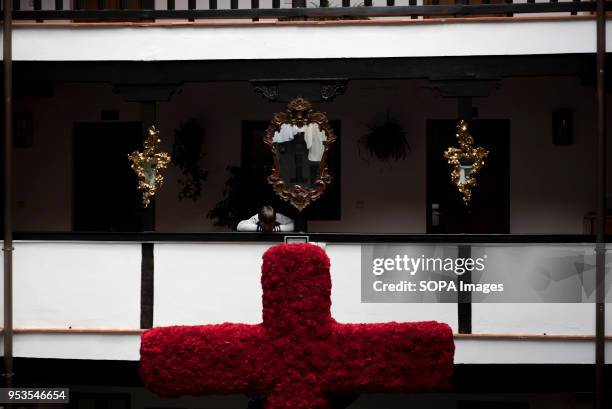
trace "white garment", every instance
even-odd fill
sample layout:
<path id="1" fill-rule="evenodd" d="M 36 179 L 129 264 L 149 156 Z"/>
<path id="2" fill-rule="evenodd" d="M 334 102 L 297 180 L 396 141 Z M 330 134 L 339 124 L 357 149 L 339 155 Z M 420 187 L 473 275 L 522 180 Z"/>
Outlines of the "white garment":
<path id="1" fill-rule="evenodd" d="M 282 124 L 279 131 L 275 132 L 273 138 L 273 142 L 277 143 L 281 143 L 293 140 L 294 136 L 297 132 L 295 131 L 295 127 L 289 124 Z"/>
<path id="2" fill-rule="evenodd" d="M 282 124 L 279 130 L 273 135 L 273 142 L 278 143 L 282 143 L 294 140 L 296 134 L 300 132 L 304 132 L 304 138 L 308 152 L 308 160 L 315 162 L 320 162 L 324 152 L 324 148 L 323 141 L 327 140 L 326 134 L 320 130 L 317 123 L 310 123 L 309 125 L 301 127 L 288 124 Z"/>
<path id="3" fill-rule="evenodd" d="M 307 126 L 305 130 L 304 137 L 308 151 L 308 158 L 310 161 L 319 162 L 321 161 L 324 152 L 324 148 L 323 141 L 327 140 L 326 134 L 320 130 L 317 123 L 312 123 Z"/>
<path id="4" fill-rule="evenodd" d="M 280 213 L 276 213 L 275 226 L 273 231 L 286 232 L 290 232 L 294 231 L 294 223 L 292 219 Z M 243 220 L 238 224 L 237 229 L 239 231 L 261 231 L 259 221 L 257 213 L 249 219 Z"/>

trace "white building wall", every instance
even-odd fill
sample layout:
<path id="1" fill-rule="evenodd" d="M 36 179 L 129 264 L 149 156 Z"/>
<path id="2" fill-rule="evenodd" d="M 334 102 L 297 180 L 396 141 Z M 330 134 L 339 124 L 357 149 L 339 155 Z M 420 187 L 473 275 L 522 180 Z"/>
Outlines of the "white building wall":
<path id="1" fill-rule="evenodd" d="M 140 245 L 119 243 L 16 242 L 14 269 L 14 306 L 15 326 L 22 330 L 15 335 L 15 356 L 57 358 L 139 360 L 139 335 L 133 331 L 110 333 L 103 330 L 134 330 L 139 327 L 140 305 Z M 194 325 L 227 322 L 257 323 L 261 321 L 261 292 L 260 281 L 261 255 L 272 243 L 156 243 L 155 248 L 155 278 L 154 325 Z M 362 304 L 360 298 L 360 246 L 356 244 L 339 244 L 327 243 L 326 250 L 331 259 L 332 291 L 332 314 L 340 323 L 437 320 L 448 323 L 457 332 L 457 304 Z M 594 304 L 474 304 L 474 334 L 594 335 Z M 457 338 L 456 363 L 592 363 L 594 359 L 594 345 L 592 340 L 532 339 L 469 339 Z M 607 316 L 607 334 L 612 334 L 612 317 Z M 50 333 L 33 333 L 32 329 L 55 329 Z"/>
<path id="2" fill-rule="evenodd" d="M 14 257 L 14 320 L 16 328 L 52 328 L 137 329 L 140 324 L 140 271 L 141 251 L 139 243 L 107 243 L 17 242 Z M 261 290 L 260 281 L 261 257 L 271 243 L 156 243 L 155 248 L 155 272 L 154 325 L 187 325 L 229 322 L 257 323 L 261 321 Z M 332 314 L 341 323 L 434 320 L 446 322 L 457 330 L 457 304 L 373 304 L 361 302 L 361 246 L 357 244 L 341 244 L 327 243 L 326 249 L 331 261 L 332 289 Z M 594 305 L 586 304 L 473 304 L 474 333 L 538 334 L 543 335 L 592 335 L 594 331 Z M 612 334 L 612 317 L 608 317 L 608 333 Z M 528 264 L 519 267 L 529 269 Z"/>
<path id="3" fill-rule="evenodd" d="M 13 267 L 14 315 L 14 326 L 21 328 L 126 328 L 131 329 L 140 327 L 140 320 L 141 244 L 137 243 L 118 244 L 112 243 L 16 242 L 15 246 Z"/>
<path id="4" fill-rule="evenodd" d="M 176 325 L 201 323 L 217 323 L 230 322 L 259 323 L 262 319 L 260 276 L 261 256 L 271 244 L 155 244 L 155 325 Z M 420 321 L 435 320 L 446 322 L 457 330 L 457 304 L 361 304 L 360 276 L 361 250 L 360 245 L 327 244 L 326 250 L 331 260 L 332 292 L 332 315 L 337 321 L 347 323 L 361 322 L 366 323 L 396 321 Z"/>
<path id="5" fill-rule="evenodd" d="M 403 23 L 365 22 L 358 23 L 347 21 L 336 24 L 322 24 L 316 21 L 303 24 L 267 24 L 240 26 L 223 23 L 197 27 L 179 25 L 155 27 L 122 26 L 118 27 L 96 26 L 82 27 L 66 26 L 16 26 L 13 35 L 13 60 L 18 61 L 144 61 L 199 60 L 302 59 L 329 58 L 371 58 L 488 55 L 516 55 L 594 53 L 596 48 L 596 28 L 594 19 L 557 20 L 519 19 L 511 21 L 454 23 L 440 22 L 415 23 L 408 20 Z M 607 31 L 608 51 L 612 50 L 612 33 Z"/>

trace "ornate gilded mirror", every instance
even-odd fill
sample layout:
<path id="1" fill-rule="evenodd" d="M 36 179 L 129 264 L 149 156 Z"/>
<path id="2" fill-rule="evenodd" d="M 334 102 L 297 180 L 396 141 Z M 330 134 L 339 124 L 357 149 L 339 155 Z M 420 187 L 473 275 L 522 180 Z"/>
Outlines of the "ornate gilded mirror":
<path id="1" fill-rule="evenodd" d="M 325 114 L 321 112 L 314 111 L 311 102 L 299 97 L 289 101 L 286 111 L 275 114 L 266 131 L 264 141 L 271 149 L 274 162 L 272 173 L 268 178 L 268 182 L 272 185 L 275 192 L 283 199 L 289 202 L 300 211 L 307 207 L 311 202 L 320 198 L 333 178 L 329 173 L 326 160 L 330 145 L 335 141 L 336 137 Z"/>
<path id="2" fill-rule="evenodd" d="M 159 151 L 159 145 L 161 141 L 159 133 L 152 125 L 148 131 L 148 136 L 144 143 L 144 147 L 143 152 L 135 151 L 128 155 L 131 166 L 138 178 L 138 189 L 142 191 L 142 202 L 145 209 L 149 204 L 151 199 L 163 182 L 163 178 L 161 171 L 166 168 L 171 159 L 168 153 Z"/>
<path id="3" fill-rule="evenodd" d="M 470 204 L 472 190 L 476 185 L 476 177 L 479 171 L 484 165 L 484 160 L 488 155 L 488 151 L 481 147 L 474 147 L 475 140 L 469 131 L 467 122 L 462 120 L 458 123 L 456 136 L 458 140 L 459 147 L 450 147 L 444 152 L 444 156 L 451 167 L 451 182 L 456 185 L 459 191 L 463 196 L 463 201 L 466 206 Z"/>

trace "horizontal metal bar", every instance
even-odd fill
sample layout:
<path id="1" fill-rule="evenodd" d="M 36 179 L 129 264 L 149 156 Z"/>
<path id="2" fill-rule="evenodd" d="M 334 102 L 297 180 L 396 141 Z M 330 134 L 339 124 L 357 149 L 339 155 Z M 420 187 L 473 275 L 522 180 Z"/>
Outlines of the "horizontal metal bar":
<path id="1" fill-rule="evenodd" d="M 459 334 L 455 333 L 453 337 L 457 340 L 462 340 L 495 341 L 564 341 L 562 342 L 571 341 L 591 342 L 595 340 L 595 335 L 574 335 L 556 334 L 552 335 L 536 334 L 495 333 L 460 334 Z M 612 341 L 612 336 L 606 336 L 606 341 Z"/>
<path id="2" fill-rule="evenodd" d="M 516 333 L 488 333 L 464 334 L 454 333 L 454 338 L 461 340 L 502 341 L 575 341 L 592 342 L 596 337 L 592 335 L 558 334 L 551 335 Z M 14 328 L 15 334 L 92 334 L 115 335 L 139 335 L 146 330 L 143 329 L 105 328 Z M 612 341 L 612 336 L 605 336 L 606 341 Z M 0 328 L 0 334 L 4 329 Z"/>
<path id="3" fill-rule="evenodd" d="M 521 244 L 554 243 L 568 244 L 575 243 L 595 243 L 595 235 L 559 235 L 533 234 L 525 235 L 503 234 L 382 234 L 356 233 L 305 233 L 311 241 L 345 243 L 485 243 L 512 243 Z M 152 232 L 148 233 L 134 232 L 119 233 L 91 232 L 35 232 L 21 233 L 15 232 L 14 240 L 29 241 L 60 241 L 69 242 L 92 241 L 115 242 L 235 242 L 284 242 L 285 235 L 293 236 L 297 233 L 276 233 L 220 232 L 196 233 L 160 233 Z"/>
<path id="4" fill-rule="evenodd" d="M 168 10 L 42 10 L 38 11 L 26 10 L 13 11 L 14 20 L 25 20 L 86 19 L 109 20 L 123 19 L 127 20 L 146 19 L 187 19 L 191 18 L 202 19 L 229 18 L 234 19 L 249 18 L 341 17 L 346 16 L 355 17 L 432 16 L 460 14 L 458 15 L 484 15 L 514 13 L 541 13 L 595 11 L 595 2 L 562 2 L 560 3 L 490 4 L 466 5 L 436 5 L 381 7 L 357 7 L 345 8 L 341 7 L 317 8 L 265 9 Z M 606 10 L 612 10 L 612 1 L 606 1 Z"/>
<path id="5" fill-rule="evenodd" d="M 120 329 L 112 328 L 15 328 L 13 332 L 20 334 L 94 334 L 117 335 L 139 335 L 146 330 L 143 329 L 133 329 L 129 328 L 125 329 L 121 328 Z M 3 331 L 1 328 L 0 332 Z"/>

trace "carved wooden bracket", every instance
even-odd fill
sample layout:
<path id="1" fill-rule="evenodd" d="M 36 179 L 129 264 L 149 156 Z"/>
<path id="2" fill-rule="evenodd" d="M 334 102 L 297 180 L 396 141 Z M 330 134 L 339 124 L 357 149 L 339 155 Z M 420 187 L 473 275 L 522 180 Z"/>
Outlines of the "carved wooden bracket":
<path id="1" fill-rule="evenodd" d="M 313 80 L 252 80 L 251 83 L 255 92 L 261 94 L 263 97 L 272 102 L 289 102 L 298 95 L 312 102 L 321 102 L 332 101 L 338 96 L 344 94 L 347 86 L 348 79 L 317 79 Z"/>

